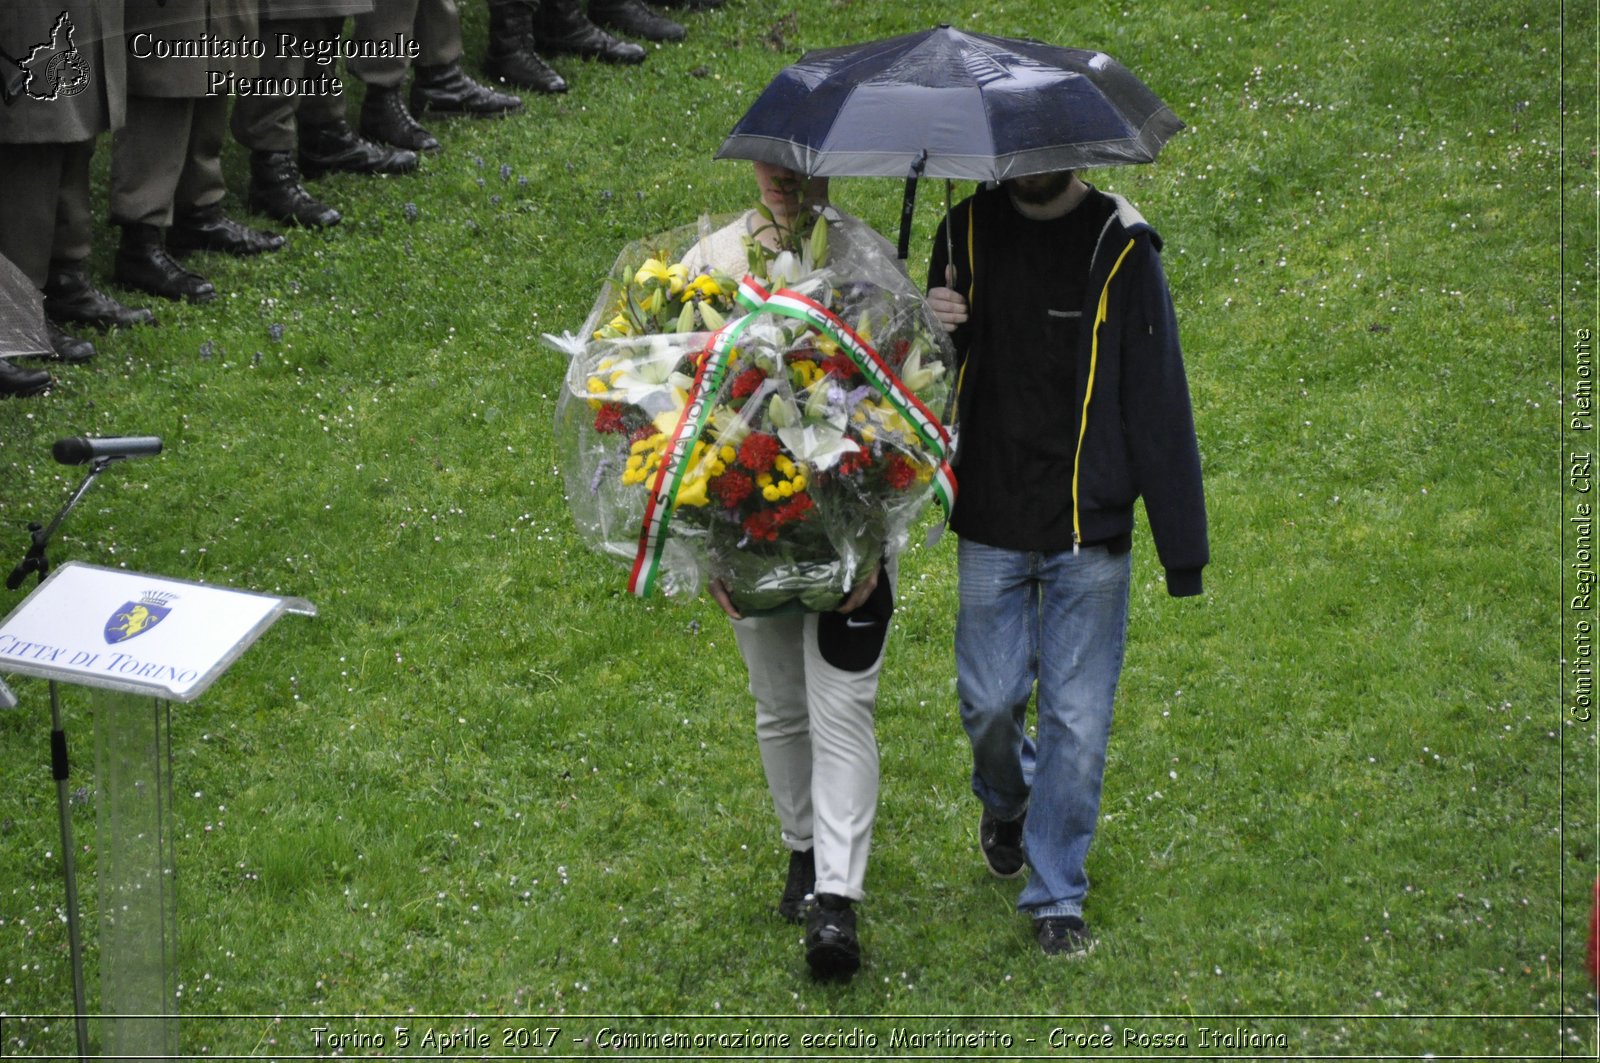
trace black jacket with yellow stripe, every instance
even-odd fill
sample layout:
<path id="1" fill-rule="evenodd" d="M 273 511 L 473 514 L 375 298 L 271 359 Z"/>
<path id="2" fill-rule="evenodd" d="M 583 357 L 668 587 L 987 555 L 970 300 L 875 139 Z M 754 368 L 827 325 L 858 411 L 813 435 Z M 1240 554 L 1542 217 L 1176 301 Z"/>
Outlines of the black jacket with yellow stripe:
<path id="1" fill-rule="evenodd" d="M 1159 256 L 1162 240 L 1126 200 L 1109 195 L 1114 208 L 1099 237 L 1092 259 L 1077 353 L 1077 396 L 1072 408 L 1062 411 L 1061 428 L 1077 440 L 1072 482 L 1074 541 L 1092 543 L 1115 539 L 1132 532 L 1134 500 L 1142 497 L 1170 595 L 1185 596 L 1201 593 L 1201 571 L 1210 558 L 1199 452 L 1174 310 Z M 968 299 L 970 320 L 954 333 L 963 378 L 973 361 L 984 357 L 987 315 L 1006 312 L 1006 292 L 986 290 L 984 263 L 1007 250 L 984 237 L 997 210 L 1012 210 L 1005 190 L 985 189 L 957 205 L 938 232 L 930 266 L 930 287 L 945 285 L 945 264 L 953 257 L 956 269 L 954 288 Z M 970 389 L 960 389 L 955 420 L 958 428 L 970 399 Z"/>

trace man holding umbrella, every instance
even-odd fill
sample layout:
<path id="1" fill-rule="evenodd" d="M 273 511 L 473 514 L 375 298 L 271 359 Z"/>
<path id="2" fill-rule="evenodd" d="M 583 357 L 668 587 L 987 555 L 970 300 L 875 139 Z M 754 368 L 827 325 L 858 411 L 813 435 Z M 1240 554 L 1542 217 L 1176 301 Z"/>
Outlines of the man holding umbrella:
<path id="1" fill-rule="evenodd" d="M 955 471 L 960 485 L 951 525 L 961 537 L 956 657 L 962 718 L 974 751 L 973 790 L 983 804 L 979 843 L 990 870 L 1004 878 L 1034 871 L 1017 904 L 1035 920 L 1036 939 L 1047 954 L 1082 954 L 1094 944 L 1083 918 L 1085 860 L 1097 819 L 1113 699 L 1124 652 L 1134 500 L 1142 495 L 1171 595 L 1198 595 L 1209 554 L 1198 451 L 1171 301 L 1159 261 L 1160 238 L 1126 201 L 1094 190 L 1076 175 L 1081 169 L 1151 161 L 1182 121 L 1130 71 L 1102 52 L 967 32 L 943 25 L 929 31 L 809 53 L 779 73 L 730 133 L 717 157 L 758 159 L 811 176 L 887 176 L 907 179 L 899 256 L 906 257 L 915 182 L 922 177 L 976 180 L 988 186 L 946 214 L 931 259 L 929 304 L 960 354 Z M 1026 734 L 1026 708 L 1037 686 L 1038 738 Z"/>
<path id="2" fill-rule="evenodd" d="M 1047 955 L 1082 955 L 1095 944 L 1083 918 L 1086 855 L 1096 826 L 1115 692 L 1125 648 L 1134 499 L 1143 497 L 1170 596 L 1199 595 L 1208 548 L 1200 463 L 1172 304 L 1159 260 L 1160 238 L 1125 200 L 1097 191 L 1069 170 L 1015 177 L 962 201 L 943 221 L 930 264 L 929 307 L 953 337 L 964 364 L 958 407 L 960 498 L 950 522 L 960 538 L 956 655 L 961 716 L 974 753 L 972 788 L 981 801 L 980 848 L 991 873 L 1007 879 L 1032 869 L 1017 904 L 1033 921 L 1036 940 Z M 1029 694 L 1036 694 L 1037 739 L 1026 733 Z"/>

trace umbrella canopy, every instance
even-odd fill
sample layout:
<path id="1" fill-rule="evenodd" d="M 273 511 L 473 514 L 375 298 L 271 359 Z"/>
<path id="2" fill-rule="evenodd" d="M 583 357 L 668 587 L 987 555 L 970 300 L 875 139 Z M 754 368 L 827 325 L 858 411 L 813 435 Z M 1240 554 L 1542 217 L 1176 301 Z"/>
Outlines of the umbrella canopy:
<path id="1" fill-rule="evenodd" d="M 43 296 L 26 275 L 4 256 L 0 256 L 0 358 L 50 354 L 52 350 L 46 328 L 43 307 Z"/>
<path id="2" fill-rule="evenodd" d="M 926 176 L 973 180 L 1001 180 L 1036 173 L 1150 161 L 1183 123 L 1133 73 L 1103 53 L 940 28 L 860 45 L 810 51 L 779 73 L 735 126 L 715 157 L 769 162 L 811 176 Z"/>

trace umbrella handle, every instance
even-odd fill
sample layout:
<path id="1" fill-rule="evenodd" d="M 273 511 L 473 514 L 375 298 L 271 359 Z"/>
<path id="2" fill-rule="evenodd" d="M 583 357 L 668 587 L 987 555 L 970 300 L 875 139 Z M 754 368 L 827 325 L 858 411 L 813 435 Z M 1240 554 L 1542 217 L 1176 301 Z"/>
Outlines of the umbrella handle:
<path id="1" fill-rule="evenodd" d="M 916 191 L 916 184 L 925 169 L 928 155 L 927 149 L 923 149 L 911 167 L 906 179 L 898 246 L 898 257 L 902 262 L 908 258 L 910 234 Z"/>

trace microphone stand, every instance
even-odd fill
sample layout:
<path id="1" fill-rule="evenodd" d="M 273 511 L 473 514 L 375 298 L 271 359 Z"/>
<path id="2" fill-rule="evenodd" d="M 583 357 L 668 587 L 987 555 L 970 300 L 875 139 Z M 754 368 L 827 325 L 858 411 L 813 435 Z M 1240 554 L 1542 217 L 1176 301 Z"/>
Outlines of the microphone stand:
<path id="1" fill-rule="evenodd" d="M 69 769 L 68 746 L 62 720 L 59 689 L 56 679 L 49 680 L 52 717 L 51 743 L 53 776 L 57 792 L 67 912 L 67 919 L 75 1008 L 76 1043 L 80 1061 L 89 1058 L 87 1011 L 76 877 L 75 849 L 69 811 L 68 777 Z M 6 579 L 7 590 L 16 590 L 31 573 L 36 573 L 41 584 L 51 568 L 45 552 L 50 539 L 86 493 L 97 476 L 119 456 L 95 459 L 83 481 L 47 527 L 30 521 L 31 545 L 23 559 Z"/>

